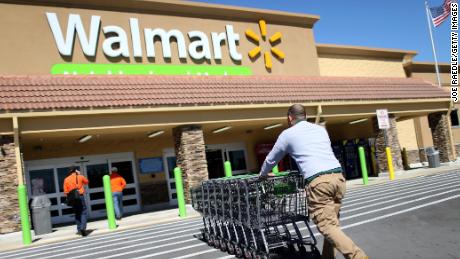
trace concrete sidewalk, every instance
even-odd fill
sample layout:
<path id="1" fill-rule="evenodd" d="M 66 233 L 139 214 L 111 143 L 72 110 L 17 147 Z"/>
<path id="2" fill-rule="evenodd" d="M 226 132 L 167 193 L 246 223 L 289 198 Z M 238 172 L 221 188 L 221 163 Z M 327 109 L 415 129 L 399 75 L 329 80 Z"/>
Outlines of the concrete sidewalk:
<path id="1" fill-rule="evenodd" d="M 171 209 L 153 212 L 138 214 L 124 217 L 121 221 L 116 223 L 120 226 L 115 230 L 109 230 L 107 220 L 97 220 L 88 223 L 87 229 L 92 231 L 90 236 L 100 235 L 105 233 L 143 227 L 151 226 L 155 224 L 178 221 L 193 218 L 199 218 L 200 215 L 189 205 L 187 205 L 187 218 L 180 218 L 178 215 L 178 209 Z M 53 228 L 54 232 L 46 235 L 34 236 L 32 230 L 33 240 L 32 246 L 34 246 L 75 239 L 82 237 L 76 235 L 76 228 L 75 224 Z M 395 180 L 404 179 L 427 175 L 452 171 L 456 170 L 460 170 L 460 159 L 455 162 L 445 163 L 437 168 L 431 168 L 425 167 L 403 171 L 395 172 Z M 12 250 L 25 247 L 22 243 L 22 232 L 13 233 L 0 235 L 0 251 Z M 377 177 L 369 177 L 369 185 L 390 182 L 387 172 Z M 353 189 L 363 187 L 362 179 L 356 179 L 347 181 L 347 189 Z"/>

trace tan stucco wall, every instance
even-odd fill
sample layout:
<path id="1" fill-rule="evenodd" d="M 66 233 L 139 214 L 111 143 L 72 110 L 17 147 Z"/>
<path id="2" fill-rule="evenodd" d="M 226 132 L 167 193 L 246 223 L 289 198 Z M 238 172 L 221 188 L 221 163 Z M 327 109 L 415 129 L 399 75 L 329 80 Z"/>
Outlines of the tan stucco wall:
<path id="1" fill-rule="evenodd" d="M 433 146 L 433 140 L 431 130 L 429 127 L 428 119 L 427 116 L 423 116 L 414 119 L 414 127 L 418 136 L 417 140 L 418 142 L 418 147 L 420 148 L 424 148 L 428 147 Z"/>
<path id="2" fill-rule="evenodd" d="M 437 77 L 435 73 L 412 73 L 412 77 L 416 78 L 420 78 L 432 83 L 436 85 L 438 85 L 438 82 Z M 440 73 L 440 77 L 442 86 L 450 86 L 450 74 L 446 73 Z"/>
<path id="3" fill-rule="evenodd" d="M 171 44 L 172 57 L 170 61 L 163 59 L 160 40 L 155 42 L 156 59 L 147 61 L 143 33 L 143 28 L 162 28 L 166 30 L 177 29 L 183 32 L 187 47 L 189 40 L 186 33 L 193 30 L 204 31 L 209 38 L 212 54 L 212 43 L 210 37 L 211 32 L 225 32 L 225 25 L 233 25 L 235 32 L 240 34 L 238 50 L 243 56 L 241 63 L 235 62 L 229 57 L 227 44 L 222 47 L 222 65 L 236 66 L 240 65 L 252 67 L 253 74 L 260 75 L 274 74 L 281 75 L 319 75 L 316 47 L 315 47 L 312 29 L 301 27 L 271 24 L 270 17 L 254 17 L 253 22 L 247 22 L 190 17 L 165 15 L 154 13 L 134 13 L 45 6 L 0 4 L 0 31 L 2 40 L 0 42 L 0 59 L 9 61 L 0 63 L 0 74 L 49 74 L 52 66 L 58 63 L 107 63 L 162 64 L 186 64 L 221 65 L 215 59 L 208 62 L 190 60 L 190 56 L 185 60 L 179 61 L 176 43 Z M 83 54 L 78 40 L 75 41 L 74 54 L 71 58 L 63 58 L 59 53 L 45 14 L 47 12 L 53 12 L 57 13 L 62 30 L 66 31 L 68 14 L 79 14 L 88 34 L 91 15 L 101 16 L 101 27 L 112 25 L 121 26 L 127 34 L 131 58 L 108 58 L 103 54 L 102 45 L 105 36 L 100 32 L 96 58 L 86 58 Z M 263 54 L 254 61 L 250 60 L 247 53 L 256 46 L 245 37 L 245 30 L 251 28 L 254 32 L 259 33 L 258 19 L 267 19 L 267 33 L 268 37 L 277 32 L 281 32 L 283 36 L 280 43 L 275 46 L 287 54 L 283 62 L 272 57 L 273 66 L 271 72 L 266 71 Z M 129 25 L 129 18 L 138 18 L 141 31 L 141 40 L 143 52 L 143 58 L 134 60 Z M 262 41 L 261 46 L 263 51 L 269 50 L 270 44 Z"/>
<path id="4" fill-rule="evenodd" d="M 320 76 L 338 76 L 351 77 L 355 76 L 360 77 L 405 77 L 405 73 L 402 65 L 402 61 L 398 60 L 375 58 L 370 58 L 350 57 L 339 55 L 323 55 L 319 57 Z"/>
<path id="5" fill-rule="evenodd" d="M 414 120 L 410 119 L 411 120 L 406 120 L 397 122 L 397 124 L 398 138 L 400 143 L 401 149 L 404 148 L 409 151 L 410 150 L 418 150 L 418 148 L 416 134 L 414 123 Z"/>

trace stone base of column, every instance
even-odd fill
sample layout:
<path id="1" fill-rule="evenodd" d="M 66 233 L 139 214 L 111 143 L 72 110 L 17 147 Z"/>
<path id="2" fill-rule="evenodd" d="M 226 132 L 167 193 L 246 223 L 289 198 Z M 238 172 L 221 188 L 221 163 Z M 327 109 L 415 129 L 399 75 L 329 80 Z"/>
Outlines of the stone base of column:
<path id="1" fill-rule="evenodd" d="M 457 152 L 453 152 L 450 144 L 450 140 L 449 127 L 450 127 L 448 118 L 446 113 L 439 112 L 437 113 L 433 113 L 428 116 L 429 123 L 432 133 L 434 147 L 439 151 L 440 159 L 441 162 L 447 162 L 455 160 L 456 158 L 453 154 Z"/>
<path id="2" fill-rule="evenodd" d="M 392 156 L 393 162 L 393 167 L 395 171 L 399 170 L 403 170 L 403 165 L 402 161 L 401 150 L 398 138 L 397 130 L 396 125 L 396 120 L 394 116 L 390 115 L 390 129 L 386 130 L 386 136 L 388 145 L 391 149 Z M 386 153 L 385 138 L 385 130 L 380 130 L 378 127 L 378 122 L 376 116 L 373 119 L 373 128 L 375 140 L 376 155 L 378 160 L 379 171 L 384 172 L 388 171 L 388 166 Z"/>
<path id="3" fill-rule="evenodd" d="M 17 177 L 14 138 L 12 137 L 0 137 L 0 209 L 0 234 L 8 233 L 18 231 L 20 230 L 20 219 L 19 206 L 17 192 L 18 181 Z"/>
<path id="4" fill-rule="evenodd" d="M 185 198 L 187 203 L 191 203 L 190 190 L 192 188 L 198 186 L 204 181 L 208 179 L 208 171 L 202 127 L 197 125 L 190 125 L 186 126 L 181 126 L 173 129 L 173 134 L 175 143 L 176 163 L 182 170 L 184 182 L 184 186 Z"/>

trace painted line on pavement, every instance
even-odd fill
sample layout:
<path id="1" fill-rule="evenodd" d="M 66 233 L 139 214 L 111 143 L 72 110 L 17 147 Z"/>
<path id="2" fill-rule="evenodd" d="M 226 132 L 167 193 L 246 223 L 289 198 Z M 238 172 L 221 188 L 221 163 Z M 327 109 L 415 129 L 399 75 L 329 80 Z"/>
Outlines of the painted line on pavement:
<path id="1" fill-rule="evenodd" d="M 198 244 L 192 245 L 175 249 L 159 252 L 152 254 L 150 254 L 145 256 L 137 257 L 137 256 L 134 258 L 138 259 L 149 258 L 165 254 L 179 251 L 184 250 L 191 248 L 200 246 L 207 245 L 206 243 L 200 243 Z M 143 249 L 135 251 L 119 254 L 106 257 L 98 258 L 99 259 L 106 259 L 120 256 L 134 253 L 142 252 L 155 249 L 156 248 L 145 248 L 147 249 Z"/>
<path id="2" fill-rule="evenodd" d="M 128 249 L 132 251 L 130 253 L 140 251 L 138 250 L 134 250 L 134 251 L 129 248 L 131 248 L 148 245 L 157 243 L 162 241 L 154 241 L 152 242 L 147 242 L 139 244 L 128 246 L 119 247 L 114 249 L 110 249 L 110 251 L 104 250 L 91 253 L 85 253 L 79 256 L 73 256 L 71 257 L 72 259 L 88 257 L 90 255 L 92 259 L 96 255 L 102 254 L 115 251 L 123 250 L 127 250 Z M 196 240 L 195 238 L 191 238 L 193 239 L 188 239 L 166 244 L 160 245 L 158 245 L 150 249 L 156 249 L 174 245 L 178 245 L 184 243 L 190 242 Z M 117 254 L 114 256 L 123 255 L 121 254 Z M 59 255 L 54 255 L 51 257 L 55 257 Z"/>
<path id="3" fill-rule="evenodd" d="M 402 186 L 390 186 L 385 188 L 375 189 L 367 188 L 361 192 L 359 193 L 354 193 L 353 195 L 349 195 L 348 194 L 347 199 L 349 199 L 356 200 L 352 198 L 365 196 L 371 194 L 371 195 L 381 193 L 383 193 L 389 190 L 395 190 L 405 188 L 409 188 L 427 183 L 440 182 L 444 182 L 447 180 L 460 178 L 460 177 L 456 176 L 446 176 L 448 177 L 438 178 L 434 181 L 431 179 L 420 179 L 417 181 L 406 184 Z"/>
<path id="4" fill-rule="evenodd" d="M 158 240 L 149 241 L 149 244 L 163 242 L 180 238 L 183 238 L 190 237 L 196 234 L 200 234 L 200 232 L 195 232 L 189 234 L 171 237 Z M 177 232 L 173 233 L 171 233 L 163 235 L 159 235 L 154 237 L 147 237 L 141 238 L 131 239 L 128 241 L 123 241 L 122 245 L 124 246 L 126 244 L 150 239 L 159 237 L 164 236 L 168 236 L 176 234 Z M 85 245 L 73 247 L 76 248 L 80 248 L 82 247 L 85 252 L 93 250 L 97 250 L 106 247 L 113 247 L 113 243 L 109 243 L 108 245 L 99 246 L 88 248 Z M 81 252 L 72 251 L 58 254 L 54 254 L 55 251 L 47 252 L 48 253 L 54 253 L 50 256 L 46 257 L 41 257 L 41 259 L 50 258 L 77 253 L 79 254 Z M 81 256 L 75 257 L 77 256 L 72 256 L 72 258 L 78 258 L 86 256 L 86 254 Z M 195 229 L 192 229 L 188 231 L 195 231 Z M 182 232 L 189 232 L 187 231 L 179 231 Z M 107 251 L 104 251 L 100 253 L 103 253 Z M 96 244 L 94 245 L 98 245 L 100 244 Z M 97 254 L 99 253 L 95 253 L 93 254 Z M 24 257 L 22 258 L 26 258 L 28 257 Z M 38 254 L 41 255 L 43 254 Z"/>
<path id="5" fill-rule="evenodd" d="M 422 179 L 424 179 L 431 178 L 429 179 L 438 178 L 453 176 L 455 175 L 460 176 L 460 172 L 456 171 L 457 172 L 439 173 L 434 175 L 430 175 L 418 176 L 412 178 L 398 179 L 391 181 L 387 182 L 379 183 L 368 185 L 362 185 L 361 187 L 376 187 L 376 189 L 384 187 L 394 186 L 396 185 L 400 185 L 404 183 L 408 183 Z M 349 191 L 350 194 L 358 192 L 363 191 L 363 188 L 358 188 L 360 189 L 353 189 Z"/>
<path id="6" fill-rule="evenodd" d="M 109 236 L 104 236 L 101 238 L 97 238 L 90 240 L 84 239 L 77 239 L 82 241 L 77 243 L 79 248 L 83 245 L 96 243 L 93 241 L 97 241 L 106 240 L 111 243 L 115 240 L 125 239 L 133 235 L 137 235 L 140 233 L 147 232 L 141 235 L 154 235 L 154 238 L 161 236 L 162 235 L 156 235 L 155 234 L 167 232 L 169 233 L 163 235 L 165 236 L 170 235 L 178 233 L 197 230 L 196 227 L 202 224 L 197 224 L 195 225 L 189 226 L 185 228 L 181 226 L 174 228 L 158 231 L 146 230 L 140 232 L 134 233 L 129 233 L 129 235 L 119 235 L 114 238 L 113 236 L 107 237 Z M 13 254 L 9 254 L 4 257 L 0 257 L 1 258 L 5 258 L 14 257 L 19 255 L 23 258 L 33 257 L 39 255 L 47 254 L 56 252 L 56 248 L 60 248 L 59 251 L 63 248 L 66 250 L 70 248 L 75 248 L 77 244 L 74 242 L 67 242 L 61 245 L 49 247 L 41 247 L 38 249 L 24 251 L 20 251 Z M 37 254 L 37 252 L 48 251 L 46 250 L 51 250 L 50 252 L 46 252 Z M 170 233 L 173 230 L 181 230 L 179 231 Z M 22 256 L 32 253 L 33 254 L 23 257 Z M 148 231 L 153 231 L 149 233 Z"/>
<path id="7" fill-rule="evenodd" d="M 392 182 L 381 184 L 383 185 L 376 186 L 376 184 L 364 185 L 361 186 L 362 188 L 350 190 L 350 194 L 369 192 L 373 190 L 377 190 L 384 189 L 392 187 L 401 187 L 422 181 L 437 181 L 442 179 L 451 178 L 460 178 L 460 174 L 458 173 L 451 173 L 447 174 L 441 174 L 431 177 L 418 177 L 406 179 L 401 179 L 396 182 Z"/>
<path id="8" fill-rule="evenodd" d="M 455 185 L 451 185 L 445 188 L 434 188 L 427 191 L 419 192 L 418 192 L 415 194 L 409 195 L 405 195 L 402 197 L 386 200 L 382 202 L 373 203 L 369 205 L 364 206 L 351 209 L 347 210 L 341 210 L 341 212 L 339 213 L 344 214 L 349 213 L 355 211 L 361 210 L 366 208 L 373 207 L 387 203 L 389 203 L 395 201 L 413 197 L 416 197 L 420 195 L 435 192 L 441 190 L 447 190 L 451 188 L 458 187 L 460 187 L 459 183 Z"/>
<path id="9" fill-rule="evenodd" d="M 193 219 L 194 220 L 180 221 L 172 222 L 158 225 L 154 225 L 146 228 L 140 228 L 118 231 L 110 233 L 103 234 L 99 234 L 95 236 L 89 236 L 84 238 L 85 241 L 80 242 L 82 243 L 86 243 L 99 240 L 102 240 L 114 237 L 118 237 L 123 234 L 126 237 L 130 236 L 133 234 L 137 234 L 145 232 L 152 231 L 160 230 L 168 227 L 170 231 L 172 226 L 165 226 L 179 223 L 186 223 L 179 226 L 183 228 L 184 225 L 194 224 L 202 221 L 201 217 L 199 220 Z M 8 251 L 0 253 L 0 258 L 6 258 L 12 255 L 17 255 L 25 253 L 34 251 L 34 252 L 48 250 L 54 248 L 65 247 L 69 241 L 73 241 L 77 242 L 84 239 L 73 239 L 55 243 L 36 246 L 24 248 L 18 250 Z M 194 225 L 196 226 L 200 224 Z"/>
<path id="10" fill-rule="evenodd" d="M 432 195 L 417 199 L 408 201 L 406 202 L 399 203 L 389 206 L 377 209 L 371 211 L 367 211 L 362 213 L 355 214 L 347 217 L 342 217 L 340 218 L 340 222 L 353 218 L 365 215 L 384 210 L 390 209 L 396 207 L 405 205 L 423 200 L 429 199 L 430 198 L 439 196 L 443 195 L 457 191 L 460 191 L 460 189 L 454 189 L 456 190 L 452 190 L 436 194 L 437 195 Z M 316 225 L 309 225 L 312 230 L 316 228 L 317 228 Z M 299 230 L 304 231 L 302 230 L 307 230 L 307 227 L 301 227 L 303 228 L 299 228 Z"/>
<path id="11" fill-rule="evenodd" d="M 193 257 L 199 255 L 200 255 L 211 252 L 220 251 L 216 249 L 208 249 L 210 250 L 206 250 L 190 254 L 178 257 L 172 257 L 175 259 L 181 259 Z"/>
<path id="12" fill-rule="evenodd" d="M 393 216 L 400 214 L 402 214 L 408 212 L 425 207 L 433 205 L 447 201 L 453 199 L 460 198 L 460 195 L 454 195 L 454 196 L 431 202 L 420 205 L 399 211 L 387 214 L 373 218 L 355 223 L 348 225 L 342 227 L 342 229 L 345 229 L 361 225 L 367 223 L 379 220 Z"/>
<path id="13" fill-rule="evenodd" d="M 356 214 L 346 217 L 341 217 L 340 220 L 341 221 L 347 220 L 353 218 L 361 216 L 384 210 L 400 206 L 416 202 L 443 195 L 454 192 L 460 191 L 458 188 L 453 190 L 447 191 L 433 195 L 425 196 L 425 197 L 412 200 L 405 202 L 399 203 L 381 208 Z"/>
<path id="14" fill-rule="evenodd" d="M 460 181 L 456 180 L 451 182 L 439 185 L 439 183 L 436 183 L 428 184 L 422 187 L 414 189 L 412 189 L 406 192 L 403 192 L 403 194 L 407 194 L 421 191 L 422 190 L 426 189 L 426 187 L 434 186 L 439 187 L 450 185 L 453 183 L 457 183 Z M 362 202 L 358 202 L 343 206 L 340 208 L 342 209 L 359 205 L 373 202 L 381 200 L 388 199 L 387 195 L 386 196 L 369 200 L 367 200 Z M 397 192 L 393 192 L 391 193 L 395 193 Z"/>
<path id="15" fill-rule="evenodd" d="M 418 187 L 427 183 L 433 183 L 433 181 L 422 181 L 415 183 L 405 187 L 404 189 L 394 187 L 383 190 L 367 193 L 365 194 L 355 195 L 352 197 L 348 197 L 345 193 L 346 197 L 343 199 L 344 203 L 348 203 L 363 200 L 370 198 L 368 197 L 379 196 L 376 194 L 380 194 L 385 193 L 385 194 L 390 193 L 397 191 L 401 192 L 402 191 L 406 191 Z M 441 181 L 439 182 L 443 182 L 445 181 Z"/>
<path id="16" fill-rule="evenodd" d="M 215 258 L 218 259 L 224 259 L 237 258 L 233 255 L 229 255 L 227 256 Z"/>

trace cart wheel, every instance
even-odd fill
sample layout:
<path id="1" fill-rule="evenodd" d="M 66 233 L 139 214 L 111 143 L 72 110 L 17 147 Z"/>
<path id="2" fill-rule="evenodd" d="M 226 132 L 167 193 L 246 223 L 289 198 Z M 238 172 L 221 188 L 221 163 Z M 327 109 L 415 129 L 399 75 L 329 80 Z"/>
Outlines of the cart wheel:
<path id="1" fill-rule="evenodd" d="M 298 246 L 300 255 L 303 257 L 307 256 L 308 253 L 306 247 L 304 245 L 300 244 Z"/>
<path id="2" fill-rule="evenodd" d="M 252 259 L 252 254 L 250 249 L 248 248 L 244 248 L 243 250 L 244 254 L 244 258 L 248 259 Z"/>
<path id="3" fill-rule="evenodd" d="M 219 249 L 220 247 L 220 241 L 218 237 L 214 237 L 213 242 L 215 248 Z"/>
<path id="4" fill-rule="evenodd" d="M 211 235 L 209 235 L 208 243 L 210 246 L 214 246 L 214 242 L 212 241 L 214 241 L 214 237 Z"/>
<path id="5" fill-rule="evenodd" d="M 228 253 L 233 255 L 234 253 L 235 255 L 235 248 L 233 244 L 229 241 L 226 245 L 227 245 L 228 251 Z"/>
<path id="6" fill-rule="evenodd" d="M 202 233 L 203 241 L 206 241 L 206 243 L 209 239 L 209 234 L 205 232 Z"/>
<path id="7" fill-rule="evenodd" d="M 227 250 L 227 246 L 225 240 L 220 240 L 220 250 L 224 252 L 228 251 Z"/>
<path id="8" fill-rule="evenodd" d="M 238 245 L 236 245 L 235 248 L 235 254 L 237 258 L 242 258 L 243 256 L 243 252 L 242 248 Z"/>
<path id="9" fill-rule="evenodd" d="M 322 258 L 321 257 L 321 254 L 318 249 L 314 246 L 311 246 L 311 252 L 313 256 L 313 258 L 318 259 Z"/>

